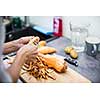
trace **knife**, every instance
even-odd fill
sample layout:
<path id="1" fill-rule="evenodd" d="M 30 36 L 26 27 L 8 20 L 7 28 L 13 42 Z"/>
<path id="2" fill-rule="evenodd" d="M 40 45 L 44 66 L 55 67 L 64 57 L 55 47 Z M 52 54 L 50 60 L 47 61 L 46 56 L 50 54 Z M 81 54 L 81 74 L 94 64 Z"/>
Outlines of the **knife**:
<path id="1" fill-rule="evenodd" d="M 53 55 L 59 58 L 63 59 L 69 63 L 75 66 L 76 67 L 78 67 L 79 66 L 77 60 L 73 59 L 70 57 L 65 57 L 60 55 L 54 54 Z"/>
<path id="2" fill-rule="evenodd" d="M 64 58 L 64 60 L 73 65 L 76 67 L 78 67 L 78 62 L 75 60 L 69 57 L 65 57 L 67 58 Z"/>

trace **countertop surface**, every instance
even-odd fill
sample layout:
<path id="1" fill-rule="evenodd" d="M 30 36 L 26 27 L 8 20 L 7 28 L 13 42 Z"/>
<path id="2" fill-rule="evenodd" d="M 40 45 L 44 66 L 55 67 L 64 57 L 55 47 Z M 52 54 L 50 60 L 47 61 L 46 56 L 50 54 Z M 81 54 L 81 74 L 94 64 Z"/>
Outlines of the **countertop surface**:
<path id="1" fill-rule="evenodd" d="M 68 64 L 69 67 L 76 71 L 90 80 L 91 82 L 96 83 L 100 82 L 100 52 L 95 58 L 90 56 L 88 56 L 85 52 L 81 52 L 80 51 L 79 56 L 77 60 L 79 65 L 80 66 L 76 67 L 70 64 Z M 64 37 L 60 37 L 60 38 L 54 40 L 50 42 L 49 41 L 47 45 L 50 46 L 55 47 L 57 50 L 57 54 L 61 55 L 62 56 L 67 57 L 68 55 L 64 52 L 64 48 L 67 46 L 70 46 L 71 44 L 71 43 L 70 39 Z"/>

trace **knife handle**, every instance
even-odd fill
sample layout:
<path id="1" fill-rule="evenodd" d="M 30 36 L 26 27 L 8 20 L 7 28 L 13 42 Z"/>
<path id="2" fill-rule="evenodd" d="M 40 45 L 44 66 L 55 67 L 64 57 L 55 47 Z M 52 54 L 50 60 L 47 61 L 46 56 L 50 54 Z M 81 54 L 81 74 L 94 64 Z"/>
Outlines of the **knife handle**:
<path id="1" fill-rule="evenodd" d="M 77 68 L 78 66 L 78 62 L 75 60 L 69 57 L 67 58 L 64 59 L 64 60 L 71 64 L 76 66 Z"/>

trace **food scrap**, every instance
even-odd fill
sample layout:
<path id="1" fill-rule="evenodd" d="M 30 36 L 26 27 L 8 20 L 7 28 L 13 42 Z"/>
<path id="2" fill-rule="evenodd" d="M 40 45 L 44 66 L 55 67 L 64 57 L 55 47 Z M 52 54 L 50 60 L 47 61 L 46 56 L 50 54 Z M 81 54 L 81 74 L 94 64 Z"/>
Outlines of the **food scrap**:
<path id="1" fill-rule="evenodd" d="M 57 79 L 54 76 L 52 76 L 52 74 L 51 74 L 53 72 L 49 71 L 48 66 L 41 59 L 40 57 L 36 56 L 34 59 L 34 60 L 32 60 L 32 62 L 28 62 L 24 64 L 24 66 L 21 68 L 26 71 L 26 73 L 29 73 L 30 75 L 34 76 L 36 79 L 47 79 L 50 78 L 54 80 Z M 25 73 L 25 72 L 24 73 Z M 22 74 L 23 74 L 23 73 Z"/>

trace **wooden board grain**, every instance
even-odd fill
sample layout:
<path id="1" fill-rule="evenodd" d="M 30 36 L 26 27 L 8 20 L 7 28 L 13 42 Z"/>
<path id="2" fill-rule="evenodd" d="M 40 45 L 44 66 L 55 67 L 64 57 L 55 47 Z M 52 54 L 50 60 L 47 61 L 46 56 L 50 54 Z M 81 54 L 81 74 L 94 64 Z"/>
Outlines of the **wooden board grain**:
<path id="1" fill-rule="evenodd" d="M 58 73 L 54 71 L 53 71 L 52 75 L 57 79 L 55 80 L 50 79 L 46 80 L 47 79 L 38 80 L 32 76 L 27 73 L 22 74 L 20 76 L 25 82 L 30 83 L 90 83 L 91 81 L 86 78 L 75 71 L 70 68 L 68 68 L 66 72 L 67 73 Z M 21 73 L 25 72 L 22 70 L 21 70 Z"/>

